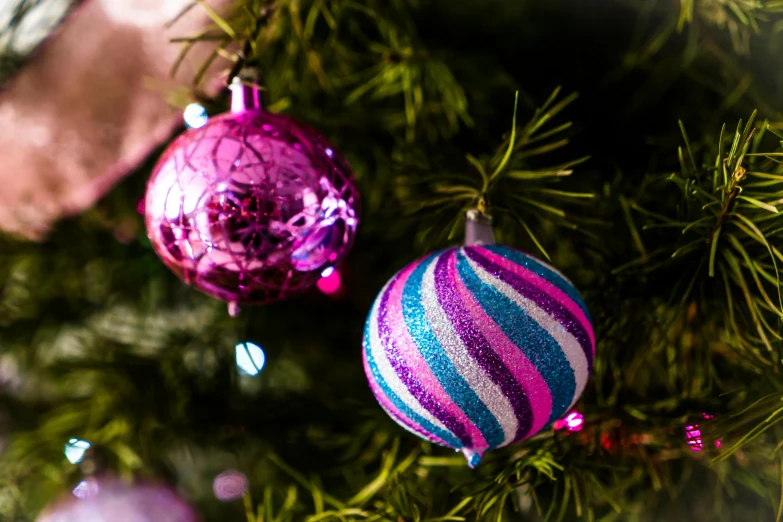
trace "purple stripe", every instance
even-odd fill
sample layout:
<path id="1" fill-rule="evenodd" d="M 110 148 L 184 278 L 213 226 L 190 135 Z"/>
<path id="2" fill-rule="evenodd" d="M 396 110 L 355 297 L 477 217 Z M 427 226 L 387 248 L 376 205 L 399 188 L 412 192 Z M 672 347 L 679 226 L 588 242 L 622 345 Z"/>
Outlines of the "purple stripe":
<path id="1" fill-rule="evenodd" d="M 362 352 L 364 368 L 370 388 L 383 410 L 394 420 L 405 428 L 423 438 L 445 446 L 449 446 L 449 444 L 440 438 L 414 423 L 398 408 L 394 405 L 391 399 L 386 395 L 381 387 L 377 382 L 369 366 L 369 362 L 367 359 L 367 350 L 363 348 Z"/>
<path id="2" fill-rule="evenodd" d="M 513 440 L 520 440 L 528 434 L 533 420 L 533 415 L 531 406 L 524 390 L 480 331 L 461 299 L 450 275 L 449 260 L 456 255 L 456 251 L 452 250 L 438 258 L 434 274 L 437 297 L 450 322 L 470 354 L 501 390 L 510 403 L 518 421 L 516 434 Z"/>
<path id="3" fill-rule="evenodd" d="M 473 442 L 464 425 L 460 422 L 435 400 L 427 391 L 408 366 L 395 343 L 387 319 L 387 306 L 391 290 L 399 281 L 401 273 L 397 273 L 382 296 L 379 307 L 378 320 L 379 334 L 383 348 L 386 353 L 392 367 L 402 382 L 422 407 L 436 418 L 455 436 L 467 447 L 473 447 Z"/>
<path id="4" fill-rule="evenodd" d="M 478 247 L 467 247 L 463 249 L 467 256 L 477 263 L 488 272 L 498 277 L 520 294 L 529 299 L 549 314 L 555 317 L 564 328 L 575 337 L 583 351 L 588 364 L 588 371 L 592 371 L 593 358 L 592 345 L 589 335 L 580 322 L 573 314 L 545 292 L 524 280 L 512 272 L 498 265 L 479 254 Z"/>

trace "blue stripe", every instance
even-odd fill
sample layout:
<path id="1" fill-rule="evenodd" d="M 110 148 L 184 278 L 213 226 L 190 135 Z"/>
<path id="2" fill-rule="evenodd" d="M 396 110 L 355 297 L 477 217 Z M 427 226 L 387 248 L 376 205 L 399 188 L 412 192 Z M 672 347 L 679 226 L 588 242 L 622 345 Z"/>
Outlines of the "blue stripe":
<path id="1" fill-rule="evenodd" d="M 363 343 L 369 367 L 372 373 L 373 378 L 389 400 L 393 404 L 414 423 L 420 428 L 427 432 L 436 436 L 447 443 L 454 449 L 459 449 L 464 445 L 452 434 L 434 425 L 425 418 L 418 414 L 411 408 L 398 396 L 394 392 L 384 379 L 381 374 L 374 359 L 370 345 L 370 325 L 373 312 L 379 303 L 380 295 L 374 304 L 366 323 Z M 395 419 L 399 423 L 404 426 L 404 423 L 399 420 Z"/>
<path id="2" fill-rule="evenodd" d="M 522 252 L 503 245 L 482 245 L 482 247 L 515 263 L 522 266 L 527 269 L 550 282 L 569 296 L 584 312 L 592 324 L 592 320 L 588 310 L 580 294 L 573 284 L 554 271 L 547 265 L 543 262 Z"/>
<path id="3" fill-rule="evenodd" d="M 427 257 L 416 267 L 409 277 L 403 290 L 402 301 L 403 316 L 409 331 L 426 363 L 456 405 L 460 407 L 473 424 L 478 428 L 491 448 L 497 447 L 504 442 L 505 436 L 499 422 L 453 365 L 427 320 L 421 294 L 423 278 L 428 266 L 436 261 L 443 252 L 438 252 Z"/>
<path id="4" fill-rule="evenodd" d="M 546 382 L 552 395 L 553 406 L 549 421 L 552 422 L 562 416 L 570 405 L 576 392 L 576 382 L 574 373 L 566 356 L 558 342 L 517 304 L 492 286 L 484 283 L 473 270 L 464 254 L 460 253 L 457 259 L 457 269 L 466 286 L 473 294 L 484 310 L 534 365 Z"/>

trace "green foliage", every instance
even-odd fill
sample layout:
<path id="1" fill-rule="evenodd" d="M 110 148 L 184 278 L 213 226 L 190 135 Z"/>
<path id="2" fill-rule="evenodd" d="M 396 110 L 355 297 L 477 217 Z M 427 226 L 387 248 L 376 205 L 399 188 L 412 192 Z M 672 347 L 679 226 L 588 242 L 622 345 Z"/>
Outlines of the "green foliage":
<path id="1" fill-rule="evenodd" d="M 750 35 L 760 33 L 760 24 L 768 22 L 777 14 L 781 12 L 780 3 L 776 1 L 744 0 L 710 0 L 706 1 L 686 0 L 680 0 L 680 15 L 677 26 L 678 30 L 682 30 L 685 24 L 694 24 L 697 17 L 702 23 L 727 31 L 730 35 L 735 51 L 742 54 L 748 54 L 750 45 Z M 777 21 L 774 28 L 780 26 Z"/>
<path id="2" fill-rule="evenodd" d="M 593 193 L 562 190 L 555 187 L 574 172 L 573 168 L 587 160 L 587 157 L 567 161 L 562 164 L 537 166 L 534 162 L 541 156 L 557 151 L 568 144 L 568 138 L 563 135 L 571 126 L 570 122 L 552 126 L 552 122 L 577 96 L 572 94 L 559 101 L 560 89 L 556 89 L 525 124 L 517 125 L 517 102 L 514 107 L 512 129 L 495 152 L 478 158 L 468 153 L 465 162 L 473 172 L 445 175 L 426 175 L 433 167 L 428 163 L 416 167 L 422 172 L 408 178 L 407 212 L 433 224 L 421 233 L 426 241 L 428 231 L 437 234 L 435 241 L 453 240 L 463 225 L 465 210 L 477 208 L 496 217 L 498 230 L 502 234 L 520 226 L 544 257 L 551 258 L 533 230 L 540 229 L 543 222 L 576 228 L 576 224 L 568 219 L 567 213 L 562 207 L 594 198 Z"/>
<path id="3" fill-rule="evenodd" d="M 781 59 L 773 37 L 780 29 L 780 2 L 727 0 L 591 2 L 580 0 L 498 2 L 490 9 L 480 1 L 245 0 L 224 16 L 198 0 L 192 8 L 205 9 L 215 24 L 202 33 L 175 39 L 184 60 L 195 42 L 208 42 L 215 50 L 194 82 L 194 97 L 209 63 L 224 63 L 227 77 L 259 70 L 268 108 L 297 114 L 336 141 L 352 161 L 363 198 L 362 232 L 344 274 L 348 295 L 337 302 L 315 292 L 289 303 L 245 310 L 237 321 L 226 316 L 224 306 L 182 285 L 154 256 L 135 210 L 150 165 L 145 165 L 82 216 L 62 222 L 42 244 L 0 238 L 0 519 L 27 522 L 60 490 L 73 486 L 95 461 L 124 476 L 156 476 L 169 481 L 196 504 L 205 521 L 343 521 L 592 520 L 781 520 L 783 381 L 780 283 L 783 183 L 780 85 L 772 58 Z M 366 311 L 384 280 L 418 254 L 458 241 L 465 209 L 476 207 L 493 215 L 499 240 L 540 253 L 576 282 L 588 301 L 599 341 L 593 375 L 578 408 L 586 417 L 582 432 L 544 431 L 523 443 L 491 452 L 475 471 L 459 456 L 406 434 L 382 412 L 367 389 L 357 356 Z M 213 477 L 229 467 L 246 473 L 252 486 L 242 502 L 218 504 L 211 491 Z M 268 364 L 255 379 L 236 372 L 234 346 L 249 339 L 265 347 Z M 92 441 L 99 450 L 78 467 L 64 460 L 63 444 L 73 436 Z M 684 426 L 699 424 L 703 451 L 688 446 Z M 756 106 L 767 120 L 751 118 L 730 129 L 717 123 L 745 117 Z M 223 97 L 210 102 L 216 111 L 227 103 Z"/>
<path id="4" fill-rule="evenodd" d="M 660 228 L 679 230 L 679 237 L 675 237 L 676 250 L 671 251 L 672 240 L 650 251 L 639 241 L 642 258 L 623 267 L 641 266 L 642 272 L 658 270 L 673 264 L 678 266 L 679 279 L 673 287 L 677 295 L 673 297 L 683 303 L 693 298 L 692 292 L 706 293 L 726 306 L 727 326 L 749 362 L 776 367 L 779 363 L 780 320 L 783 316 L 778 265 L 783 259 L 775 243 L 776 236 L 781 232 L 783 221 L 776 205 L 780 204 L 781 163 L 775 157 L 782 154 L 777 147 L 771 152 L 761 152 L 765 129 L 779 134 L 765 123 L 758 133 L 754 127 L 755 113 L 745 125 L 740 122 L 733 136 L 725 136 L 725 126 L 717 139 L 717 150 L 708 150 L 703 160 L 697 160 L 683 128 L 685 146 L 679 148 L 680 171 L 665 178 L 674 183 L 680 191 L 675 214 L 670 217 L 647 209 L 634 203 L 630 205 L 646 219 L 645 229 Z M 639 237 L 633 218 L 629 217 L 628 224 L 635 236 Z"/>
<path id="5" fill-rule="evenodd" d="M 460 123 L 471 124 L 464 91 L 438 53 L 429 52 L 418 37 L 416 29 L 410 22 L 411 1 L 403 0 L 390 2 L 374 0 L 322 0 L 304 3 L 298 0 L 285 0 L 272 3 L 261 0 L 242 3 L 232 17 L 224 19 L 208 8 L 215 25 L 198 35 L 174 40 L 185 44 L 180 55 L 182 59 L 197 41 L 216 41 L 215 50 L 194 80 L 196 84 L 200 83 L 208 65 L 223 55 L 235 63 L 255 63 L 264 71 L 262 82 L 280 107 L 286 107 L 290 102 L 289 97 L 309 97 L 324 92 L 334 99 L 342 99 L 348 110 L 377 110 L 379 119 L 375 124 L 391 131 L 403 131 L 408 142 L 415 140 L 417 126 L 425 125 L 429 134 L 454 134 Z M 245 42 L 242 55 L 232 56 L 226 52 L 232 43 Z"/>

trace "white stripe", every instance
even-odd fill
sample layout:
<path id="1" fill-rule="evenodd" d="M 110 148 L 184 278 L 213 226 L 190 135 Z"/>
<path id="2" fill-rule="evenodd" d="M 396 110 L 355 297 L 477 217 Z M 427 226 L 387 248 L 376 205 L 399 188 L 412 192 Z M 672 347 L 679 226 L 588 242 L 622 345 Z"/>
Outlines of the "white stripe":
<path id="1" fill-rule="evenodd" d="M 422 283 L 422 302 L 427 320 L 439 342 L 459 374 L 463 377 L 470 387 L 498 421 L 504 433 L 505 438 L 503 445 L 510 443 L 515 437 L 518 426 L 518 422 L 511 403 L 504 395 L 500 387 L 493 382 L 490 375 L 485 372 L 478 363 L 470 354 L 437 299 L 434 274 L 438 256 L 432 260 L 424 275 Z"/>
<path id="2" fill-rule="evenodd" d="M 529 255 L 527 257 L 531 259 L 535 263 L 536 263 L 545 268 L 551 271 L 557 275 L 564 280 L 564 281 L 572 286 L 574 286 L 572 282 L 562 273 L 559 270 L 545 262 L 533 257 Z"/>
<path id="3" fill-rule="evenodd" d="M 574 286 L 572 282 L 563 274 L 557 269 L 551 265 L 543 261 L 532 255 L 525 252 L 517 251 L 517 252 L 522 254 L 526 258 L 533 264 L 542 267 L 551 271 L 562 278 L 566 282 L 572 286 Z M 495 255 L 499 255 L 504 258 L 513 263 L 516 263 L 510 259 L 505 257 L 499 252 L 495 252 L 489 249 L 486 249 Z M 464 256 L 464 248 L 462 248 L 461 252 Z M 511 249 L 509 247 L 505 247 Z"/>
<path id="4" fill-rule="evenodd" d="M 416 413 L 438 427 L 449 433 L 450 432 L 442 423 L 423 408 L 419 402 L 410 392 L 403 382 L 399 378 L 391 364 L 384 349 L 380 338 L 378 324 L 379 307 L 381 299 L 387 288 L 391 284 L 391 280 L 381 292 L 376 300 L 369 318 L 370 322 L 370 341 L 370 351 L 375 363 L 375 365 L 389 388 L 411 409 Z"/>
<path id="5" fill-rule="evenodd" d="M 565 354 L 574 373 L 576 382 L 575 394 L 569 409 L 576 402 L 586 386 L 588 376 L 588 362 L 580 344 L 576 338 L 561 324 L 544 310 L 540 308 L 532 301 L 520 294 L 512 287 L 495 276 L 489 273 L 467 256 L 463 256 L 480 280 L 486 284 L 490 285 L 517 304 L 521 308 L 541 327 L 555 339 Z"/>
<path id="6" fill-rule="evenodd" d="M 379 385 L 371 369 L 367 368 L 365 372 L 370 383 L 371 390 L 374 394 L 378 394 L 382 395 L 383 400 L 377 396 L 378 403 L 384 411 L 404 429 L 417 436 L 422 437 L 440 444 L 443 443 L 442 439 L 432 434 L 428 431 L 419 426 L 417 431 L 415 422 L 409 418 L 407 414 L 401 411 L 392 402 L 392 409 L 388 408 L 385 403 L 386 401 L 391 402 L 385 391 Z M 366 350 L 363 345 L 362 354 L 363 362 L 369 367 L 370 365 L 367 356 Z"/>

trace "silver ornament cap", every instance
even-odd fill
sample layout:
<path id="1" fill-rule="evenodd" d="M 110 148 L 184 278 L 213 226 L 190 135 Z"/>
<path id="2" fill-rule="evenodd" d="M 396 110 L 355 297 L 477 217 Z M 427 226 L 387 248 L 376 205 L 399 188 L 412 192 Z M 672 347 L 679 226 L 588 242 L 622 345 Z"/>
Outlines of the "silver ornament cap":
<path id="1" fill-rule="evenodd" d="M 466 214 L 465 237 L 465 246 L 484 245 L 488 245 L 495 244 L 494 233 L 492 226 L 492 216 L 482 212 L 478 209 L 469 209 Z"/>

